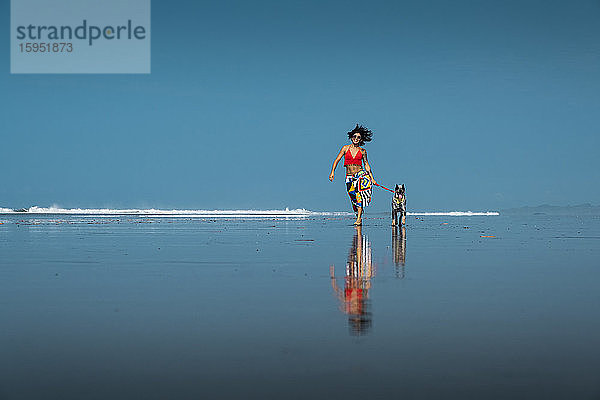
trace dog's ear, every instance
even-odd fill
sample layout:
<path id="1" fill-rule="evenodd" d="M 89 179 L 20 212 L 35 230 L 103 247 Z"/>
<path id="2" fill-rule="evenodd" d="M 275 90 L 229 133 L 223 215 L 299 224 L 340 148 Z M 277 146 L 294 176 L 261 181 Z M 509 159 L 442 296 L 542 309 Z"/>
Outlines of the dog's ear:
<path id="1" fill-rule="evenodd" d="M 396 184 L 395 189 L 395 191 L 398 191 L 399 190 L 399 186 L 400 185 Z"/>

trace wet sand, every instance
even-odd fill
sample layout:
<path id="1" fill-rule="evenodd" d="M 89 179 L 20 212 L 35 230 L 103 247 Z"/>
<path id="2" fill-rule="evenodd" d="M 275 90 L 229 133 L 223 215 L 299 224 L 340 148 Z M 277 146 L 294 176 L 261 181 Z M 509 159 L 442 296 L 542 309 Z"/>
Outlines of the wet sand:
<path id="1" fill-rule="evenodd" d="M 185 218 L 118 216 L 0 215 L 0 374 L 0 399 L 213 398 L 412 398 L 559 399 L 600 397 L 600 269 L 600 216 L 539 216 L 407 217 L 407 230 L 393 229 L 385 215 L 367 216 L 361 229 L 353 228 L 351 217 L 271 218 Z"/>

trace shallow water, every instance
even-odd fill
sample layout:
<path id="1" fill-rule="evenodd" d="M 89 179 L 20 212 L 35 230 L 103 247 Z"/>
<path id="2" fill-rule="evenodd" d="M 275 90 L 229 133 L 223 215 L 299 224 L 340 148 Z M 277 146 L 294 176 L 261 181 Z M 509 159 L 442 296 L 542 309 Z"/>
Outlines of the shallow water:
<path id="1" fill-rule="evenodd" d="M 370 398 L 379 396 L 417 398 L 600 398 L 600 273 L 598 263 L 600 248 L 600 217 L 536 216 L 409 217 L 406 231 L 391 229 L 385 216 L 368 217 L 360 230 L 352 226 L 349 217 L 324 216 L 305 218 L 179 218 L 140 216 L 21 215 L 0 215 L 0 374 L 0 399 L 45 398 L 269 398 Z"/>

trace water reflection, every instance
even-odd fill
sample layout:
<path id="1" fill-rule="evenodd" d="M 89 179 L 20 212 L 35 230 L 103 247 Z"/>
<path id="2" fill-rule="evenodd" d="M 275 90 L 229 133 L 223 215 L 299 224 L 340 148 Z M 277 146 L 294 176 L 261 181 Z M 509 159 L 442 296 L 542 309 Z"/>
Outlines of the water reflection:
<path id="1" fill-rule="evenodd" d="M 335 267 L 330 265 L 330 274 L 332 287 L 341 304 L 341 310 L 348 315 L 348 323 L 351 335 L 363 335 L 367 333 L 372 324 L 372 318 L 370 310 L 370 303 L 368 298 L 371 285 L 371 280 L 374 276 L 375 270 L 372 259 L 371 245 L 366 235 L 362 234 L 361 227 L 357 226 L 348 255 L 345 270 L 344 285 L 343 289 L 338 286 L 335 276 Z"/>
<path id="2" fill-rule="evenodd" d="M 392 247 L 394 264 L 396 268 L 396 277 L 403 279 L 405 276 L 406 247 L 406 230 L 405 226 L 398 227 L 397 225 L 392 228 Z"/>

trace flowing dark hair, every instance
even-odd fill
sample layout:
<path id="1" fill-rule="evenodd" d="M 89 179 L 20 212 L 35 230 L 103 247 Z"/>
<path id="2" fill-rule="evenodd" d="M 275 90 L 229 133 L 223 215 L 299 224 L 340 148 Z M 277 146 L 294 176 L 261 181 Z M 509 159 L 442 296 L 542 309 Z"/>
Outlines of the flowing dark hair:
<path id="1" fill-rule="evenodd" d="M 347 132 L 349 139 L 351 140 L 353 135 L 356 133 L 360 133 L 361 137 L 361 139 L 359 143 L 360 146 L 364 145 L 366 142 L 370 142 L 372 140 L 372 136 L 373 132 L 367 128 L 361 125 L 357 124 L 356 123 L 356 127 L 351 131 Z"/>

